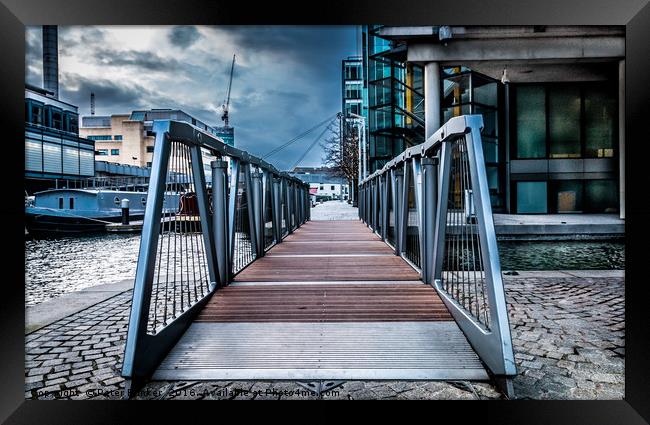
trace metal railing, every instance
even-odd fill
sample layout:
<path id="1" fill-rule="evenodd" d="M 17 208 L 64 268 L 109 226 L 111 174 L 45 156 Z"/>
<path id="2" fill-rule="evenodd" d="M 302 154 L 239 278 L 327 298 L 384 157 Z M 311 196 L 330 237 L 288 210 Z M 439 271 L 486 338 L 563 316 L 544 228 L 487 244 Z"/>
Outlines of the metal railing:
<path id="1" fill-rule="evenodd" d="M 424 143 L 408 149 L 361 182 L 359 213 L 362 220 L 420 272 L 423 281 L 434 286 L 473 347 L 493 375 L 504 378 L 509 393 L 512 389 L 509 378 L 516 373 L 509 323 L 492 214 L 480 132 L 483 126 L 482 115 L 470 115 L 452 118 Z"/>
<path id="2" fill-rule="evenodd" d="M 122 375 L 133 380 L 149 376 L 187 328 L 195 315 L 215 291 L 228 284 L 237 273 L 264 254 L 267 249 L 309 219 L 308 185 L 260 159 L 224 143 L 219 139 L 186 122 L 164 120 L 154 122 L 155 145 L 128 328 Z M 282 230 L 281 225 L 285 217 L 291 217 L 292 221 Z M 208 182 L 207 171 L 211 174 Z"/>

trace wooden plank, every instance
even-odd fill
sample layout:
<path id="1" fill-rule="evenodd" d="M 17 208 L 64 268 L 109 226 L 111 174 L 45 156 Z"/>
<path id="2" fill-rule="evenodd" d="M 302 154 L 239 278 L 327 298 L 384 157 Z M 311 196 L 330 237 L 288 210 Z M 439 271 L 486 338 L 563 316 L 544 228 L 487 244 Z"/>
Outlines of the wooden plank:
<path id="1" fill-rule="evenodd" d="M 197 322 L 262 322 L 285 321 L 310 322 L 409 321 L 448 321 L 453 319 L 433 288 L 422 284 L 395 285 L 393 286 L 364 284 L 347 286 L 341 285 L 304 285 L 288 286 L 284 285 L 260 287 L 250 286 L 229 287 L 217 292 L 197 318 Z"/>

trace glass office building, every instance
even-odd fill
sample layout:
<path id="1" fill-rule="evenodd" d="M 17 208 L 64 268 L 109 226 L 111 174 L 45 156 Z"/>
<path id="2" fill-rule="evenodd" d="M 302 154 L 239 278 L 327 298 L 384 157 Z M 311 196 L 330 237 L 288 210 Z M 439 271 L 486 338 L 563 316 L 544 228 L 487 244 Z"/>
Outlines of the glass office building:
<path id="1" fill-rule="evenodd" d="M 619 180 L 624 171 L 620 157 L 625 145 L 618 106 L 623 102 L 624 66 L 624 29 L 620 27 L 552 27 L 530 26 L 493 27 L 404 27 L 370 26 L 364 27 L 364 56 L 367 72 L 369 132 L 371 173 L 409 146 L 423 141 L 423 83 L 428 69 L 438 69 L 433 81 L 440 83 L 440 122 L 444 123 L 454 116 L 479 113 L 483 118 L 482 140 L 492 207 L 495 212 L 527 214 L 588 213 L 619 213 L 624 218 L 624 184 Z M 432 62 L 438 66 L 426 68 Z"/>
<path id="2" fill-rule="evenodd" d="M 362 44 L 364 67 L 364 85 L 367 91 L 367 110 L 366 115 L 368 126 L 368 172 L 371 173 L 381 168 L 394 157 L 410 146 L 424 142 L 424 107 L 422 67 L 414 63 L 406 63 L 406 46 L 398 46 L 388 40 L 377 36 L 377 31 L 381 26 L 372 25 L 362 27 Z"/>

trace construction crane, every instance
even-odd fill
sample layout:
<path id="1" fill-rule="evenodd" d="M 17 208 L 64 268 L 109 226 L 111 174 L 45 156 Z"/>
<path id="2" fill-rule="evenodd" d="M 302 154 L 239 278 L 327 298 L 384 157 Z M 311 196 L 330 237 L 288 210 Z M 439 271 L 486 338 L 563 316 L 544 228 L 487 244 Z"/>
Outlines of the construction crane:
<path id="1" fill-rule="evenodd" d="M 234 68 L 236 56 L 234 54 L 231 67 L 228 87 L 226 97 L 223 103 L 222 108 L 223 109 L 222 118 L 225 127 L 229 127 L 229 118 L 228 113 L 230 98 L 231 90 L 233 75 Z"/>

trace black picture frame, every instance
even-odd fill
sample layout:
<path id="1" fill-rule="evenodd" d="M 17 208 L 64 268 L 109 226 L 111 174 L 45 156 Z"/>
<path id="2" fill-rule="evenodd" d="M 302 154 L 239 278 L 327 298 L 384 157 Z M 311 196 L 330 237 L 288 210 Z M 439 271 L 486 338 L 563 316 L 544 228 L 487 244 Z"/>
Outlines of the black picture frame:
<path id="1" fill-rule="evenodd" d="M 5 191 L 0 215 L 3 220 L 3 283 L 0 298 L 0 327 L 1 345 L 0 378 L 3 384 L 0 400 L 0 419 L 12 423 L 70 424 L 75 423 L 130 423 L 145 421 L 149 423 L 181 413 L 186 423 L 195 421 L 197 412 L 210 414 L 214 420 L 226 420 L 224 409 L 229 408 L 239 412 L 234 420 L 243 422 L 253 409 L 205 403 L 186 405 L 129 401 L 25 401 L 24 393 L 24 259 L 22 248 L 24 212 L 22 208 L 23 187 L 17 183 L 24 177 L 24 131 L 25 25 L 59 24 L 64 25 L 136 24 L 141 25 L 198 24 L 291 24 L 295 25 L 381 23 L 399 25 L 461 24 L 470 25 L 546 24 L 581 25 L 626 25 L 626 138 L 629 152 L 626 156 L 626 266 L 625 289 L 626 318 L 625 397 L 620 401 L 535 401 L 523 400 L 467 403 L 439 402 L 434 408 L 445 412 L 439 419 L 457 417 L 459 421 L 478 420 L 502 424 L 641 424 L 650 422 L 649 360 L 650 356 L 650 309 L 646 307 L 649 293 L 645 268 L 648 250 L 644 245 L 650 233 L 646 225 L 650 215 L 650 208 L 645 200 L 648 179 L 650 97 L 650 7 L 647 0 L 536 0 L 444 1 L 372 0 L 313 3 L 208 1 L 139 0 L 0 0 L 0 37 L 2 61 L 2 89 L 0 99 L 3 136 L 2 172 Z M 436 414 L 429 406 L 424 406 L 427 422 Z M 412 409 L 388 407 L 391 411 L 404 415 Z M 336 419 L 333 410 L 327 408 L 311 414 L 329 413 Z M 374 407 L 372 413 L 383 414 L 383 408 Z M 301 419 L 296 415 L 288 415 L 283 420 Z"/>

